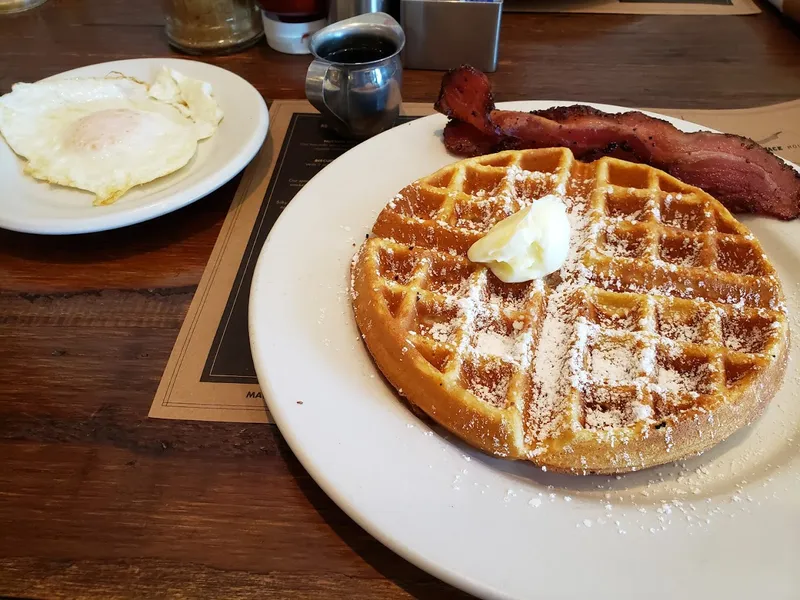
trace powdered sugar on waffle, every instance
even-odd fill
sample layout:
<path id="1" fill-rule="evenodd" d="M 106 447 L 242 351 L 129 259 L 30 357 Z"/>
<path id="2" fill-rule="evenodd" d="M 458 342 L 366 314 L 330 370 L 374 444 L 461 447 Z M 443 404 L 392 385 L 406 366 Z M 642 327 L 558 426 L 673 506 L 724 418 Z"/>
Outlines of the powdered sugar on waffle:
<path id="1" fill-rule="evenodd" d="M 561 281 L 552 289 L 547 300 L 547 307 L 533 364 L 535 380 L 539 391 L 538 396 L 527 406 L 528 418 L 532 425 L 532 439 L 525 440 L 530 444 L 543 439 L 554 437 L 562 427 L 579 428 L 580 424 L 574 419 L 574 412 L 568 404 L 574 400 L 567 392 L 568 373 L 576 375 L 583 373 L 584 359 L 588 338 L 588 330 L 585 318 L 576 319 L 575 294 L 588 284 L 587 271 L 580 260 L 586 249 L 586 245 L 597 233 L 598 224 L 592 225 L 585 214 L 586 206 L 584 199 L 564 197 L 571 228 L 570 251 L 560 273 Z M 573 419 L 571 423 L 566 423 L 558 416 L 571 415 Z"/>
<path id="2" fill-rule="evenodd" d="M 526 441 L 529 445 L 557 436 L 565 429 L 591 428 L 601 430 L 617 428 L 652 417 L 652 407 L 635 403 L 625 409 L 603 408 L 588 410 L 585 424 L 580 423 L 581 399 L 575 393 L 586 393 L 598 384 L 645 382 L 643 378 L 651 374 L 655 365 L 655 350 L 652 344 L 636 350 L 615 341 L 604 344 L 600 342 L 604 333 L 598 325 L 577 314 L 577 309 L 585 289 L 591 286 L 591 274 L 580 259 L 596 244 L 596 238 L 605 224 L 601 215 L 588 214 L 586 198 L 564 196 L 571 227 L 570 251 L 555 286 L 547 289 L 541 280 L 534 282 L 531 294 L 546 295 L 547 304 L 534 357 L 532 350 L 532 332 L 521 325 L 510 333 L 497 332 L 488 326 L 503 310 L 522 311 L 525 300 L 512 303 L 491 294 L 488 298 L 481 292 L 487 287 L 485 271 L 478 272 L 473 278 L 462 283 L 462 289 L 457 291 L 459 312 L 457 329 L 461 331 L 458 352 L 461 356 L 497 357 L 526 369 L 532 366 L 537 393 L 524 409 L 526 421 L 531 425 Z M 494 387 L 473 384 L 470 390 L 483 400 L 500 406 L 508 392 L 507 382 L 501 381 Z M 516 180 L 534 175 L 519 169 L 509 169 L 509 180 Z M 446 336 L 445 327 L 430 334 L 435 337 Z"/>
<path id="3" fill-rule="evenodd" d="M 455 330 L 455 323 L 451 322 L 436 322 L 427 330 L 427 334 L 432 338 L 438 342 L 443 343 L 448 343 Z"/>
<path id="4" fill-rule="evenodd" d="M 485 190 L 479 190 L 475 193 L 479 206 L 483 201 L 488 203 L 498 201 L 502 202 L 502 209 L 505 215 L 508 216 L 532 203 L 534 198 L 519 194 L 515 184 L 531 181 L 543 184 L 543 190 L 548 188 L 554 183 L 558 183 L 559 179 L 559 174 L 525 170 L 516 165 L 510 165 L 506 170 L 506 174 L 502 182 L 496 189 L 489 192 Z M 559 183 L 556 188 L 553 193 L 563 195 L 565 191 L 564 183 Z M 489 222 L 479 223 L 484 230 Z"/>
<path id="5" fill-rule="evenodd" d="M 511 356 L 514 352 L 514 341 L 511 337 L 492 331 L 478 331 L 474 339 L 475 343 L 474 349 L 478 354 L 501 357 L 506 356 Z"/>
<path id="6" fill-rule="evenodd" d="M 615 344 L 596 344 L 589 353 L 589 363 L 588 372 L 597 379 L 612 383 L 620 382 L 625 383 L 636 377 L 642 361 L 637 349 Z"/>

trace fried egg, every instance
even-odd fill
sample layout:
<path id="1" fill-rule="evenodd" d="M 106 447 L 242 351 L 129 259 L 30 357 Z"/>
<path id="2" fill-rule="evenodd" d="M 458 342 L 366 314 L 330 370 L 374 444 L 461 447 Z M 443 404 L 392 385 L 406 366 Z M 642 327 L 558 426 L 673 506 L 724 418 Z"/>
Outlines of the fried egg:
<path id="1" fill-rule="evenodd" d="M 120 74 L 112 74 L 104 78 L 67 79 L 15 84 L 10 93 L 0 97 L 0 132 L 16 154 L 26 160 L 24 171 L 36 179 L 88 191 L 95 195 L 94 204 L 110 204 L 135 186 L 149 182 L 174 172 L 188 164 L 196 153 L 199 141 L 214 134 L 222 115 L 207 83 L 191 79 L 163 68 L 152 86 Z"/>

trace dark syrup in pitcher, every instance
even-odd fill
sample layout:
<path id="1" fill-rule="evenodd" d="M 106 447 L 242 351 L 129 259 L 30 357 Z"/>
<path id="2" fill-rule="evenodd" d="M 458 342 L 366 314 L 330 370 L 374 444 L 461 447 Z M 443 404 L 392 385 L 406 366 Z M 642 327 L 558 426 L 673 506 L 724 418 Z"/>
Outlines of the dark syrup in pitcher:
<path id="1" fill-rule="evenodd" d="M 387 58 L 396 52 L 396 47 L 394 43 L 382 37 L 367 35 L 354 35 L 341 40 L 334 40 L 324 45 L 319 49 L 318 54 L 322 58 L 333 63 L 352 64 L 367 63 L 381 60 Z"/>

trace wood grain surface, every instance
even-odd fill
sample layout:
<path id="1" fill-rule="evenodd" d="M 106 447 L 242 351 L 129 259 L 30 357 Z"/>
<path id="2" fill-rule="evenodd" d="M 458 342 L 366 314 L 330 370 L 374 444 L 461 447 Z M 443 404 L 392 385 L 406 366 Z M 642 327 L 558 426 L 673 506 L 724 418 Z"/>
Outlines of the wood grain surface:
<path id="1" fill-rule="evenodd" d="M 306 474 L 273 426 L 149 420 L 146 415 L 158 381 L 236 186 L 235 181 L 188 208 L 156 220 L 119 231 L 73 237 L 44 237 L 0 231 L 0 595 L 37 598 L 223 597 L 228 598 L 448 598 L 465 596 L 394 555 L 347 518 Z M 499 68 L 492 77 L 497 99 L 566 99 L 666 107 L 745 107 L 800 98 L 800 39 L 797 28 L 764 3 L 762 15 L 740 17 L 507 14 L 503 19 Z M 166 43 L 159 0 L 51 0 L 41 8 L 21 15 L 0 17 L 0 94 L 17 81 L 31 81 L 79 66 L 116 59 L 174 55 Z M 301 98 L 308 57 L 280 55 L 262 44 L 240 54 L 204 59 L 232 70 L 250 80 L 268 99 Z M 403 92 L 406 101 L 432 101 L 439 87 L 440 72 L 406 71 Z"/>

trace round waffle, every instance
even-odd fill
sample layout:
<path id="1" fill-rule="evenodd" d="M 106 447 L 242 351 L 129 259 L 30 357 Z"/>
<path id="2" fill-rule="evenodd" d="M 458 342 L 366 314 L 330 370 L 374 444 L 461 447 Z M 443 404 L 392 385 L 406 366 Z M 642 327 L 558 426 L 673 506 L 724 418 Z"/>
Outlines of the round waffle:
<path id="1" fill-rule="evenodd" d="M 444 427 L 476 447 L 499 457 L 529 460 L 543 468 L 576 473 L 622 473 L 672 461 L 705 451 L 757 417 L 780 386 L 788 353 L 789 334 L 783 291 L 774 270 L 754 236 L 711 196 L 649 166 L 606 158 L 587 164 L 576 161 L 568 148 L 504 152 L 460 161 L 404 188 L 384 209 L 352 264 L 352 298 L 357 324 L 378 367 L 399 393 Z M 571 224 L 570 253 L 563 268 L 543 279 L 517 284 L 504 284 L 483 265 L 469 262 L 466 250 L 494 224 L 548 193 L 563 197 Z"/>

